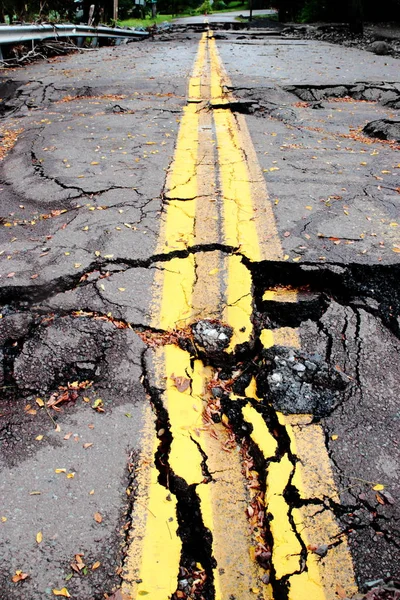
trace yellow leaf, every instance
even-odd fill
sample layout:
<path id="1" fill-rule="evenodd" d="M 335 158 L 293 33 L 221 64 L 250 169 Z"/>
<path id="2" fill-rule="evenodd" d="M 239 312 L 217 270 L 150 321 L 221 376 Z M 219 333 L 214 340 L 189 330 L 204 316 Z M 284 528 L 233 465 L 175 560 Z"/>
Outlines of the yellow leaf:
<path id="1" fill-rule="evenodd" d="M 92 570 L 95 570 L 101 566 L 101 563 L 98 561 L 96 561 L 92 566 Z"/>
<path id="2" fill-rule="evenodd" d="M 337 440 L 339 436 L 337 434 L 333 434 L 331 437 L 331 438 L 333 441 Z"/>
<path id="3" fill-rule="evenodd" d="M 1 520 L 3 523 L 7 521 L 7 517 L 2 516 L 1 519 Z"/>
<path id="4" fill-rule="evenodd" d="M 95 256 L 98 256 L 96 257 L 100 256 L 101 252 L 100 254 L 100 251 L 96 251 L 94 252 Z"/>
<path id="5" fill-rule="evenodd" d="M 71 472 L 67 474 L 67 478 L 70 479 L 74 478 L 75 474 L 74 472 Z"/>
<path id="6" fill-rule="evenodd" d="M 122 292 L 124 292 L 126 288 L 120 287 L 117 289 Z"/>
<path id="7" fill-rule="evenodd" d="M 93 161 L 89 164 L 93 165 L 97 165 L 100 163 L 97 161 Z"/>
<path id="8" fill-rule="evenodd" d="M 62 473 L 66 473 L 66 469 L 64 468 L 60 468 L 62 469 L 55 469 L 55 473 L 58 474 Z"/>
<path id="9" fill-rule="evenodd" d="M 89 493 L 89 495 L 94 495 L 95 491 L 93 488 Z"/>
<path id="10" fill-rule="evenodd" d="M 74 263 L 74 267 L 77 268 L 81 267 L 81 263 Z"/>
<path id="11" fill-rule="evenodd" d="M 42 441 L 44 436 L 41 434 L 35 437 L 37 438 L 34 438 L 38 441 Z"/>
<path id="12" fill-rule="evenodd" d="M 374 485 L 372 489 L 375 491 L 381 491 L 383 490 L 385 486 L 381 484 L 378 484 Z"/>
<path id="13" fill-rule="evenodd" d="M 299 262 L 301 259 L 300 255 L 299 257 L 293 258 L 293 262 Z"/>
<path id="14" fill-rule="evenodd" d="M 86 226 L 82 228 L 83 231 L 87 231 L 90 229 L 88 228 L 90 227 Z"/>
<path id="15" fill-rule="evenodd" d="M 65 252 L 65 254 L 64 252 L 65 256 L 69 256 L 70 254 L 70 252 Z"/>
<path id="16" fill-rule="evenodd" d="M 43 539 L 43 535 L 42 532 L 39 531 L 36 536 L 36 541 L 39 545 L 41 543 Z"/>
<path id="17" fill-rule="evenodd" d="M 308 210 L 312 210 L 313 207 L 310 205 L 308 205 L 304 207 Z"/>
<path id="18" fill-rule="evenodd" d="M 395 246 L 392 248 L 393 252 L 398 253 L 400 253 L 400 248 L 399 246 Z"/>
<path id="19" fill-rule="evenodd" d="M 104 258 L 109 259 L 113 258 L 114 256 L 114 254 L 110 254 L 108 255 L 104 255 Z"/>
<path id="20" fill-rule="evenodd" d="M 67 588 L 64 587 L 59 590 L 55 589 L 52 590 L 52 591 L 55 596 L 61 596 L 70 598 L 71 597 L 67 589 Z"/>
<path id="21" fill-rule="evenodd" d="M 40 398 L 36 398 L 36 402 L 39 407 L 44 407 L 44 401 Z"/>
<path id="22" fill-rule="evenodd" d="M 362 162 L 361 161 L 360 165 L 364 166 L 368 164 L 366 162 Z"/>
<path id="23" fill-rule="evenodd" d="M 389 226 L 392 227 L 398 227 L 398 223 L 396 222 L 390 222 Z"/>

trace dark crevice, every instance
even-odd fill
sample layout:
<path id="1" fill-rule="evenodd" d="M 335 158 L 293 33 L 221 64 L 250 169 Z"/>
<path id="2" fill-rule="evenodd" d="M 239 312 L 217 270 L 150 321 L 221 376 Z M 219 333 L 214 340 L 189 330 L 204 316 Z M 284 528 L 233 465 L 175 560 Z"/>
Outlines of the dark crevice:
<path id="1" fill-rule="evenodd" d="M 178 534 L 182 542 L 181 567 L 190 571 L 195 567 L 196 563 L 200 563 L 206 572 L 207 578 L 202 591 L 208 600 L 212 600 L 215 595 L 213 580 L 213 570 L 217 564 L 212 554 L 212 534 L 204 525 L 201 512 L 200 500 L 196 490 L 196 486 L 203 483 L 189 485 L 183 478 L 175 474 L 169 464 L 169 455 L 173 437 L 171 431 L 169 416 L 162 399 L 161 391 L 150 385 L 146 362 L 146 351 L 142 355 L 143 385 L 151 401 L 156 417 L 156 431 L 160 442 L 155 457 L 155 465 L 159 472 L 158 481 L 168 491 L 176 497 L 177 502 Z M 206 482 L 211 479 L 206 462 L 206 455 L 199 446 L 197 446 L 203 458 L 203 466 Z"/>

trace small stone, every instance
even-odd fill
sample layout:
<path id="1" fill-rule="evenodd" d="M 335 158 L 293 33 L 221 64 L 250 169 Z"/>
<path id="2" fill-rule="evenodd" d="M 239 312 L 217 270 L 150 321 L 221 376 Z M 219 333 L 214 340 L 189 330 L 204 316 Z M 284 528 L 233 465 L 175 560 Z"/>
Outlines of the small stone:
<path id="1" fill-rule="evenodd" d="M 222 397 L 223 393 L 223 392 L 222 388 L 218 387 L 213 387 L 211 390 L 212 393 L 215 398 L 219 398 Z"/>
<path id="2" fill-rule="evenodd" d="M 258 555 L 257 556 L 257 561 L 262 568 L 267 569 L 270 567 L 271 552 L 267 551 L 265 551 Z"/>
<path id="3" fill-rule="evenodd" d="M 263 575 L 261 579 L 262 583 L 264 583 L 266 585 L 269 583 L 270 579 L 270 575 L 267 573 Z"/>
<path id="4" fill-rule="evenodd" d="M 271 381 L 273 381 L 275 383 L 281 383 L 283 378 L 281 373 L 274 372 L 271 376 Z"/>
<path id="5" fill-rule="evenodd" d="M 377 55 L 386 55 L 390 53 L 391 51 L 391 47 L 387 42 L 383 41 L 375 41 L 369 46 L 369 50 L 376 54 Z"/>
<path id="6" fill-rule="evenodd" d="M 317 365 L 314 365 L 316 364 L 309 361 L 305 361 L 305 363 L 304 364 L 307 369 L 313 372 L 317 369 Z"/>
<path id="7" fill-rule="evenodd" d="M 314 552 L 319 556 L 321 557 L 325 557 L 327 554 L 329 548 L 327 544 L 322 544 L 316 548 Z"/>
<path id="8" fill-rule="evenodd" d="M 300 373 L 300 372 L 304 372 L 306 369 L 305 365 L 301 363 L 295 363 L 292 367 L 293 370 Z"/>

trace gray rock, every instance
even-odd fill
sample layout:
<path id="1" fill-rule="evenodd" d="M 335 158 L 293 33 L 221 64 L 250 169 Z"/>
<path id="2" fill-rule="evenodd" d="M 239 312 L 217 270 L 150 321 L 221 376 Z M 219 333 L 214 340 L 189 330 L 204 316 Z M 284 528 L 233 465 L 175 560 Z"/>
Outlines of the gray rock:
<path id="1" fill-rule="evenodd" d="M 391 47 L 387 42 L 383 41 L 375 41 L 370 45 L 368 49 L 372 52 L 378 55 L 385 55 L 390 54 L 390 53 L 392 49 Z"/>
<path id="2" fill-rule="evenodd" d="M 306 369 L 305 365 L 301 363 L 295 363 L 292 367 L 293 370 L 300 373 L 300 372 L 304 372 Z"/>
<path id="3" fill-rule="evenodd" d="M 400 141 L 400 121 L 396 121 L 387 119 L 380 119 L 369 122 L 363 129 L 363 132 L 370 137 L 379 139 L 388 140 Z"/>
<path id="4" fill-rule="evenodd" d="M 195 344 L 209 354 L 217 354 L 223 351 L 228 346 L 233 333 L 232 328 L 217 321 L 204 319 L 206 320 L 201 320 L 193 324 L 192 328 Z"/>

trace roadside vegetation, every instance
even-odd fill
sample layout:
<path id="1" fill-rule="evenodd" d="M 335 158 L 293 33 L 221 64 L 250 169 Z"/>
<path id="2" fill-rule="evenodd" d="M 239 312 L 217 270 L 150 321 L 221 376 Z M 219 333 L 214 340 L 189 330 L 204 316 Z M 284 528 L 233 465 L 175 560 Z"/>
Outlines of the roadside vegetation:
<path id="1" fill-rule="evenodd" d="M 95 6 L 92 22 L 136 26 L 141 25 L 145 27 L 153 24 L 171 20 L 173 17 L 225 11 L 248 10 L 250 0 L 233 0 L 229 3 L 225 0 L 158 0 L 154 8 L 157 16 L 153 17 L 151 0 L 147 0 L 147 4 L 143 6 L 135 4 L 135 0 L 118 0 L 118 21 L 113 21 L 113 12 L 114 0 L 27 0 L 0 0 L 0 19 L 3 23 L 24 22 L 60 22 L 64 21 L 88 23 L 91 4 Z M 252 0 L 252 9 L 264 9 L 276 8 L 280 22 L 298 22 L 303 23 L 319 21 L 349 23 L 353 32 L 362 32 L 362 21 L 381 22 L 393 22 L 400 21 L 400 0 L 382 0 L 378 5 L 372 0 L 301 0 Z"/>

